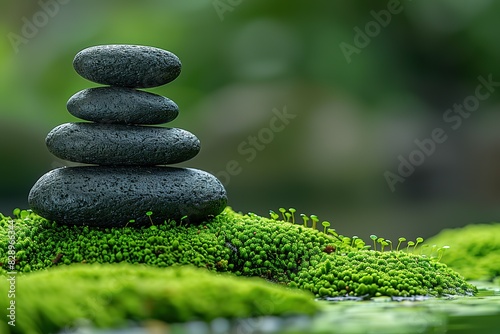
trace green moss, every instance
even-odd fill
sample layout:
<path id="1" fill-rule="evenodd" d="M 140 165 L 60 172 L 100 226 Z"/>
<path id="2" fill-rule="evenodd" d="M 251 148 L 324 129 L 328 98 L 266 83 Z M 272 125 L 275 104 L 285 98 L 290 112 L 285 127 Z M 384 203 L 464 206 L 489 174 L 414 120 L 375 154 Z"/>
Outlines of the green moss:
<path id="1" fill-rule="evenodd" d="M 163 269 L 140 265 L 123 264 L 89 265 L 76 264 L 16 277 L 16 326 L 11 328 L 12 333 L 55 333 L 67 326 L 75 325 L 79 319 L 88 319 L 95 327 L 106 328 L 115 328 L 126 327 L 130 321 L 140 322 L 153 319 L 171 323 L 195 320 L 210 321 L 219 317 L 230 318 L 244 318 L 264 315 L 312 314 L 318 311 L 319 306 L 309 293 L 266 283 L 264 280 L 256 278 L 239 278 L 232 275 L 211 273 L 205 270 L 186 266 Z M 7 296 L 8 284 L 5 279 L 0 282 L 0 296 Z M 7 298 L 1 298 L 0 308 L 5 311 L 9 306 Z M 3 316 L 0 322 L 8 322 L 7 318 Z"/>
<path id="2" fill-rule="evenodd" d="M 373 296 L 403 296 L 426 295 L 438 295 L 447 294 L 454 295 L 471 294 L 475 289 L 444 264 L 429 258 L 402 252 L 379 252 L 364 250 L 360 250 L 355 253 L 351 253 L 344 256 L 313 256 L 312 261 L 314 265 L 308 269 L 305 277 L 299 276 L 294 279 L 297 285 L 304 289 L 310 290 L 316 294 L 327 296 L 340 296 L 349 295 L 360 296 L 364 295 Z"/>
<path id="3" fill-rule="evenodd" d="M 311 291 L 317 296 L 362 295 L 374 296 L 383 295 L 407 296 L 411 295 L 472 294 L 476 289 L 464 281 L 458 274 L 434 259 L 404 252 L 386 252 L 363 250 L 367 247 L 357 239 L 340 236 L 332 229 L 331 235 L 297 224 L 260 217 L 254 214 L 242 215 L 227 208 L 223 213 L 202 225 L 179 225 L 174 222 L 167 222 L 162 225 L 138 228 L 99 229 L 85 227 L 65 227 L 43 219 L 31 213 L 15 220 L 16 230 L 16 250 L 19 262 L 15 266 L 15 270 L 23 273 L 76 262 L 93 263 L 123 262 L 140 263 L 166 268 L 175 264 L 190 264 L 220 272 L 230 271 L 237 275 L 262 277 L 272 281 Z M 7 259 L 8 229 L 9 219 L 5 218 L 0 223 L 0 260 L 3 264 L 3 271 L 8 270 Z"/>
<path id="4" fill-rule="evenodd" d="M 443 231 L 427 241 L 428 244 L 435 244 L 439 246 L 447 245 L 451 247 L 443 254 L 441 261 L 460 273 L 467 279 L 474 280 L 492 280 L 500 276 L 500 223 L 491 223 L 489 224 L 473 224 L 460 228 L 443 230 Z"/>

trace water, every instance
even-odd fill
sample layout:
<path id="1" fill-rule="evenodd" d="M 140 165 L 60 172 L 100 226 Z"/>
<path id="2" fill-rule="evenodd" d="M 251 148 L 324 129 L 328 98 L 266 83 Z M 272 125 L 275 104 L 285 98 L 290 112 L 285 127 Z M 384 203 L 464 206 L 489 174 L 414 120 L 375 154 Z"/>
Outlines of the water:
<path id="1" fill-rule="evenodd" d="M 127 329 L 107 330 L 99 330 L 85 327 L 59 333 L 66 334 L 72 333 L 119 334 L 171 333 L 186 334 L 217 334 L 236 333 L 241 334 L 264 333 L 286 334 L 297 333 L 316 333 L 369 334 L 375 333 L 388 334 L 438 333 L 455 334 L 500 334 L 500 288 L 483 288 L 476 297 L 421 298 L 405 299 L 400 301 L 386 297 L 380 297 L 369 300 L 317 301 L 323 305 L 323 311 L 314 317 L 299 316 L 279 317 L 264 317 L 249 319 L 230 320 L 226 319 L 217 319 L 209 323 L 196 321 L 184 324 L 166 324 L 159 321 L 154 321 L 143 326 L 138 326 L 131 324 Z"/>

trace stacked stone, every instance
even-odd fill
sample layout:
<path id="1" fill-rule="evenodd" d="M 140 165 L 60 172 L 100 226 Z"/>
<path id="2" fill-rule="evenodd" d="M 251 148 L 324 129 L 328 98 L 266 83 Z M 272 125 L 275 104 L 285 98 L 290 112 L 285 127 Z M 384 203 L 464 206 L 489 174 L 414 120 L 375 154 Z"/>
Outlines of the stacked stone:
<path id="1" fill-rule="evenodd" d="M 94 166 L 65 167 L 53 170 L 41 177 L 32 188 L 28 199 L 31 209 L 42 217 L 64 224 L 113 227 L 124 226 L 131 223 L 137 226 L 162 222 L 169 219 L 195 223 L 220 213 L 226 205 L 227 199 L 224 187 L 212 174 L 196 169 L 164 166 L 186 161 L 197 155 L 200 149 L 200 142 L 195 135 L 182 129 L 153 126 L 173 121 L 179 113 L 177 105 L 168 98 L 137 89 L 161 86 L 172 81 L 180 74 L 181 64 L 178 58 L 170 52 L 152 47 L 128 45 L 105 45 L 87 48 L 76 55 L 73 64 L 76 72 L 86 79 L 107 86 L 82 90 L 71 97 L 66 105 L 69 113 L 87 122 L 66 123 L 55 128 L 47 135 L 46 143 L 50 152 L 62 159 Z"/>

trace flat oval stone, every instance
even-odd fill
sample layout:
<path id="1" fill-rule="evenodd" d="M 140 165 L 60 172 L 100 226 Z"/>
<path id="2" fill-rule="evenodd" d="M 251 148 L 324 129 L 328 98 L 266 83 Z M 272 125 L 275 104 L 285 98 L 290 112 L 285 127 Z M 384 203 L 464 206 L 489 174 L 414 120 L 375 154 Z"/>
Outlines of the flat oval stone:
<path id="1" fill-rule="evenodd" d="M 143 88 L 160 86 L 172 81 L 180 74 L 181 68 L 181 63 L 178 57 L 171 52 L 154 47 L 134 45 L 102 45 L 87 48 L 81 51 L 74 58 L 73 65 L 77 73 L 88 80 L 101 84 L 135 88 Z"/>
<path id="2" fill-rule="evenodd" d="M 112 227 L 152 225 L 146 212 L 152 212 L 151 218 L 154 224 L 162 224 L 165 220 L 172 219 L 178 222 L 182 219 L 182 223 L 197 223 L 222 212 L 227 203 L 226 190 L 216 177 L 204 171 L 188 168 L 160 167 L 126 167 L 86 166 L 84 167 L 65 167 L 53 170 L 42 176 L 35 184 L 29 193 L 28 202 L 33 211 L 43 217 L 61 224 Z"/>
<path id="3" fill-rule="evenodd" d="M 109 124 L 79 122 L 63 124 L 55 128 L 47 135 L 46 144 L 50 152 L 61 159 L 83 163 L 103 165 L 159 165 L 179 163 L 190 159 L 197 155 L 200 149 L 200 142 L 195 135 L 185 130 L 177 128 L 171 128 Z"/>
<path id="4" fill-rule="evenodd" d="M 68 111 L 77 118 L 100 123 L 133 124 L 160 124 L 169 122 L 175 119 L 179 113 L 178 106 L 171 100 L 165 97 L 147 92 L 123 87 L 98 87 L 83 90 L 78 92 L 71 97 L 67 104 Z"/>

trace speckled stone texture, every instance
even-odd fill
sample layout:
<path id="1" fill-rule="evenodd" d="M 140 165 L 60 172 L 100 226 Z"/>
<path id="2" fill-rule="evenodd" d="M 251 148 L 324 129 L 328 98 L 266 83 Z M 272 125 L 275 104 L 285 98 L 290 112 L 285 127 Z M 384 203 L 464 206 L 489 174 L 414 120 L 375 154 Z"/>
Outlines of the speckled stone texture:
<path id="1" fill-rule="evenodd" d="M 160 224 L 169 219 L 179 220 L 185 216 L 182 223 L 199 223 L 211 216 L 221 213 L 227 203 L 225 188 L 213 175 L 197 169 L 166 167 L 117 167 L 87 166 L 85 167 L 66 167 L 53 170 L 41 177 L 32 188 L 28 200 L 33 211 L 43 217 L 61 224 L 112 227 L 133 226 L 150 225 L 151 223 L 145 212 L 153 211 L 152 219 L 154 224 Z M 128 223 L 133 219 L 136 223 Z"/>
<path id="2" fill-rule="evenodd" d="M 85 120 L 102 123 L 129 124 L 161 124 L 169 122 L 173 120 L 178 116 L 179 110 L 177 105 L 171 100 L 162 96 L 134 89 L 121 87 L 98 87 L 83 90 L 73 95 L 69 100 L 67 104 L 68 111 L 75 117 Z"/>
<path id="3" fill-rule="evenodd" d="M 74 58 L 73 65 L 77 73 L 89 80 L 100 84 L 125 87 L 138 88 L 144 88 L 160 86 L 172 81 L 180 74 L 181 68 L 181 63 L 177 56 L 168 51 L 153 47 L 133 45 L 102 45 L 87 48 L 79 52 Z"/>
<path id="4" fill-rule="evenodd" d="M 31 209 L 44 218 L 68 225 L 82 225 L 106 227 L 141 226 L 153 224 L 161 224 L 166 220 L 171 219 L 185 223 L 199 223 L 222 212 L 227 203 L 226 191 L 218 179 L 209 173 L 195 169 L 160 166 L 188 161 L 200 152 L 200 142 L 195 135 L 183 129 L 152 126 L 167 123 L 175 119 L 179 113 L 178 106 L 168 98 L 136 89 L 160 86 L 172 81 L 181 73 L 181 63 L 175 55 L 168 51 L 152 47 L 132 45 L 102 45 L 84 49 L 75 56 L 73 63 L 76 72 L 86 79 L 108 86 L 85 89 L 73 95 L 67 103 L 67 109 L 74 116 L 89 122 L 79 122 L 62 124 L 52 130 L 46 138 L 46 144 L 50 152 L 61 159 L 97 166 L 66 167 L 53 170 L 42 176 L 31 189 L 28 199 Z M 151 218 L 145 214 L 152 211 Z"/>
<path id="5" fill-rule="evenodd" d="M 50 152 L 59 158 L 70 161 L 90 164 L 107 165 L 140 165 L 145 166 L 171 164 L 187 161 L 197 155 L 200 149 L 200 142 L 195 135 L 183 129 L 146 126 L 140 126 L 80 122 L 62 124 L 52 130 L 46 138 L 46 144 Z"/>

